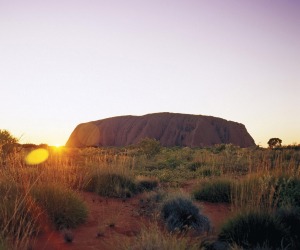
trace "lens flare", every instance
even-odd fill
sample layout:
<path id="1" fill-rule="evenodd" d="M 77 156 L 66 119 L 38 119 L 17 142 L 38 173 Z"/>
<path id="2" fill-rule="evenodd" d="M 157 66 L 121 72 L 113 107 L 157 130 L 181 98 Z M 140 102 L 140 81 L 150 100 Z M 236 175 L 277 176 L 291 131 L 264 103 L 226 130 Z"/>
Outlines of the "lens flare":
<path id="1" fill-rule="evenodd" d="M 41 149 L 36 149 L 32 151 L 26 156 L 25 160 L 26 164 L 31 165 L 35 165 L 40 164 L 44 162 L 48 159 L 49 155 L 49 154 L 48 150 L 40 148 Z"/>

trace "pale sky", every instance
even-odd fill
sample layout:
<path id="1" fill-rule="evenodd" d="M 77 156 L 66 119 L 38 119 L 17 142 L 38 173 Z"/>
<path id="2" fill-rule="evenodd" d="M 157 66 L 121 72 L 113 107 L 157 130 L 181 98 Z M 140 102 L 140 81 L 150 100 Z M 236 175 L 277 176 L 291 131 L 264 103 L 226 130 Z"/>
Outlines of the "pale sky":
<path id="1" fill-rule="evenodd" d="M 244 124 L 256 143 L 265 146 L 271 137 L 280 137 L 284 144 L 300 143 L 300 0 L 134 0 L 53 0 L 49 1 L 19 0 L 0 0 L 0 129 L 7 129 L 24 143 L 46 143 L 50 145 L 64 144 L 75 127 L 80 123 L 122 115 L 141 115 L 158 112 L 170 112 L 207 115 L 219 117 Z"/>

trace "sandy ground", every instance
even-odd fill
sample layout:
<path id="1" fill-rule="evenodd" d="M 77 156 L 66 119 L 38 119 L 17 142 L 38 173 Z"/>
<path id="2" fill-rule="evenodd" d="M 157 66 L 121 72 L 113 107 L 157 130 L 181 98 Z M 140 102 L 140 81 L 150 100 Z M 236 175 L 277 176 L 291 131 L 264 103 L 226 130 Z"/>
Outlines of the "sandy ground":
<path id="1" fill-rule="evenodd" d="M 89 215 L 86 223 L 68 232 L 59 232 L 52 229 L 48 226 L 44 226 L 44 231 L 32 242 L 31 250 L 63 250 L 67 249 L 78 250 L 87 250 L 98 249 L 107 250 L 118 249 L 121 245 L 137 235 L 143 226 L 149 223 L 149 217 L 143 216 L 139 212 L 143 207 L 141 200 L 144 194 L 140 194 L 132 198 L 124 199 L 104 198 L 92 193 L 82 192 L 81 195 L 88 207 L 89 211 Z M 229 204 L 216 204 L 204 202 L 195 202 L 203 214 L 209 217 L 214 232 L 218 231 L 221 225 L 231 213 Z M 67 234 L 71 234 L 74 240 L 68 244 L 63 237 Z M 183 187 L 183 191 L 189 192 L 193 183 L 189 183 Z"/>

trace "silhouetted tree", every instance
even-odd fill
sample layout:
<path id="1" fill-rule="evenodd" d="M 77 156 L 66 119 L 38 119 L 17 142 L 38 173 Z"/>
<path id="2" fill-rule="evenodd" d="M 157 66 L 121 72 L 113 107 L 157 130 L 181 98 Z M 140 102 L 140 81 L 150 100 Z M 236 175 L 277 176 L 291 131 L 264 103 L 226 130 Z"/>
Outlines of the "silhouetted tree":
<path id="1" fill-rule="evenodd" d="M 14 149 L 18 143 L 18 139 L 13 136 L 9 131 L 0 129 L 0 164 L 4 166 L 5 164 L 5 159 L 7 155 L 14 151 Z"/>
<path id="2" fill-rule="evenodd" d="M 1 130 L 0 128 L 0 146 L 2 146 L 8 144 L 14 144 L 18 142 L 18 138 L 17 140 L 14 136 L 12 136 L 10 132 L 6 130 Z"/>
<path id="3" fill-rule="evenodd" d="M 278 138 L 271 138 L 271 140 L 270 138 L 268 142 L 269 148 L 273 149 L 271 148 L 276 148 L 281 147 L 282 140 Z"/>

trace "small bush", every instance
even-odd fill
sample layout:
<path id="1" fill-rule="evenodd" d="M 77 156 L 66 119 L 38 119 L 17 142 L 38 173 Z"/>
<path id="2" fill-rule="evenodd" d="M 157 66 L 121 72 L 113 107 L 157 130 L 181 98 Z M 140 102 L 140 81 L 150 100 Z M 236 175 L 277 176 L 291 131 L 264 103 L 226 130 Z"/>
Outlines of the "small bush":
<path id="1" fill-rule="evenodd" d="M 219 240 L 227 242 L 231 244 L 236 244 L 246 249 L 252 249 L 256 247 L 265 247 L 274 249 L 279 248 L 283 246 L 287 246 L 286 238 L 287 232 L 285 228 L 278 222 L 273 215 L 267 213 L 257 212 L 247 212 L 247 213 L 238 215 L 234 218 L 230 219 L 221 229 L 219 236 Z"/>
<path id="2" fill-rule="evenodd" d="M 203 163 L 201 162 L 192 162 L 188 164 L 187 164 L 186 168 L 191 171 L 195 171 L 202 166 L 203 166 Z"/>
<path id="3" fill-rule="evenodd" d="M 274 199 L 278 199 L 278 207 L 291 206 L 300 207 L 300 180 L 296 178 L 291 177 L 289 178 L 279 177 L 278 180 L 275 190 L 277 190 L 275 192 Z"/>
<path id="4" fill-rule="evenodd" d="M 163 203 L 161 213 L 162 217 L 166 224 L 169 231 L 184 231 L 188 229 L 194 229 L 200 232 L 210 231 L 210 223 L 207 217 L 204 216 L 199 213 L 199 209 L 193 204 L 191 200 L 183 197 L 175 197 L 170 199 Z"/>
<path id="5" fill-rule="evenodd" d="M 171 158 L 169 159 L 168 159 L 164 162 L 165 168 L 174 169 L 178 167 L 182 162 L 179 160 L 175 158 Z"/>
<path id="6" fill-rule="evenodd" d="M 159 141 L 155 139 L 147 138 L 143 138 L 138 144 L 138 146 L 143 153 L 149 158 L 153 157 L 159 153 L 161 149 L 161 145 Z"/>
<path id="7" fill-rule="evenodd" d="M 224 202 L 228 203 L 231 202 L 231 183 L 227 180 L 215 180 L 217 181 L 203 183 L 203 185 L 201 186 L 193 192 L 194 198 L 198 200 L 206 201 L 211 202 Z"/>
<path id="8" fill-rule="evenodd" d="M 119 198 L 130 197 L 137 191 L 136 185 L 133 180 L 123 175 L 115 173 L 98 173 L 93 175 L 92 176 L 90 181 L 87 185 L 85 189 L 88 191 L 97 193 L 97 194 L 108 197 L 115 197 Z"/>
<path id="9" fill-rule="evenodd" d="M 136 182 L 136 189 L 141 192 L 145 191 L 149 191 L 155 189 L 158 185 L 158 181 L 157 179 L 144 176 L 138 176 Z"/>
<path id="10" fill-rule="evenodd" d="M 216 176 L 220 176 L 221 174 L 222 173 L 218 170 L 214 170 L 210 168 L 204 168 L 200 170 L 197 172 L 201 175 L 199 176 L 207 177 Z"/>
<path id="11" fill-rule="evenodd" d="M 87 216 L 87 208 L 83 201 L 78 197 L 76 193 L 63 187 L 58 186 L 53 184 L 52 185 L 46 184 L 48 185 L 41 185 L 36 187 L 32 190 L 32 194 L 37 203 L 41 205 L 57 229 L 68 228 L 73 228 L 86 221 Z"/>

